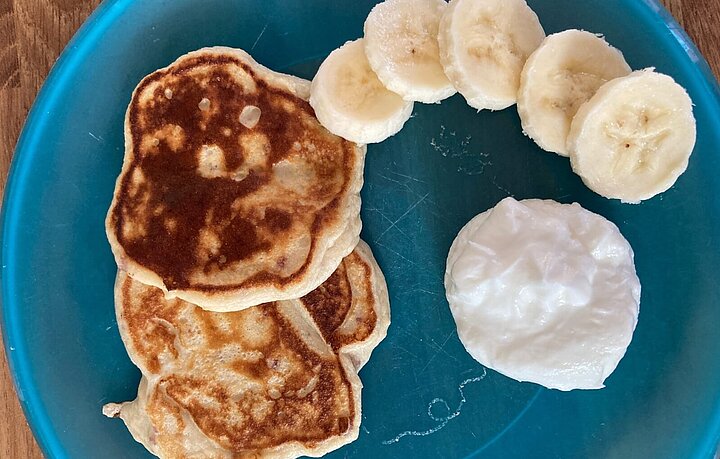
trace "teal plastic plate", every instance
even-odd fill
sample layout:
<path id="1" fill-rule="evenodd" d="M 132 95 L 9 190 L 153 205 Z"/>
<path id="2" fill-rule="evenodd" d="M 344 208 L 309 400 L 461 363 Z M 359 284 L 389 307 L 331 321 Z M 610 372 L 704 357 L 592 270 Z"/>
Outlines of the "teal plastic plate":
<path id="1" fill-rule="evenodd" d="M 458 95 L 438 105 L 416 105 L 414 116 L 397 136 L 368 149 L 363 197 L 363 238 L 371 244 L 389 283 L 393 319 L 388 335 L 363 371 L 363 419 L 359 440 L 330 455 L 334 457 L 633 458 L 705 458 L 713 456 L 720 438 L 720 117 L 719 90 L 704 60 L 680 28 L 654 0 L 530 0 L 548 33 L 574 27 L 602 33 L 623 52 L 633 68 L 655 67 L 686 86 L 695 104 L 699 138 L 688 170 L 668 192 L 640 205 L 625 205 L 593 195 L 571 171 L 568 160 L 542 151 L 522 135 L 516 109 L 476 113 Z M 131 437 L 121 422 L 101 416 L 102 403 L 133 399 L 140 376 L 122 347 L 114 316 L 112 289 L 116 269 L 104 232 L 103 222 L 123 156 L 123 116 L 133 88 L 143 76 L 196 48 L 212 45 L 242 47 L 268 67 L 311 78 L 322 58 L 343 42 L 361 36 L 363 22 L 372 5 L 369 1 L 116 0 L 104 2 L 65 50 L 35 103 L 17 148 L 5 199 L 2 233 L 2 295 L 5 344 L 20 399 L 41 447 L 50 458 L 113 458 L 150 457 Z M 509 379 L 478 364 L 463 350 L 445 299 L 442 281 L 446 254 L 455 234 L 470 218 L 508 196 L 575 201 L 615 222 L 633 246 L 643 290 L 639 323 L 628 352 L 602 390 L 564 393 Z"/>

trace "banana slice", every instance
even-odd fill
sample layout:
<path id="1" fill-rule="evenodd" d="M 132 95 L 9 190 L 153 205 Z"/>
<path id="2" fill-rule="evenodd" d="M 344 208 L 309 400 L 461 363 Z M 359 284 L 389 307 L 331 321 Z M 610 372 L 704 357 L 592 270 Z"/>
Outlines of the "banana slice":
<path id="1" fill-rule="evenodd" d="M 670 188 L 686 169 L 696 140 L 696 125 L 692 110 L 692 102 L 686 91 L 670 77 L 647 69 L 613 80 L 603 85 L 591 99 L 580 108 L 572 122 L 567 145 L 573 170 L 590 189 L 603 196 L 633 203 L 648 199 Z"/>
<path id="2" fill-rule="evenodd" d="M 620 51 L 612 47 L 603 39 L 589 32 L 577 30 L 569 30 L 548 36 L 527 60 L 521 75 L 517 106 L 524 132 L 544 150 L 567 156 L 567 138 L 572 120 L 580 106 L 590 99 L 600 87 L 609 80 L 630 74 L 631 70 Z"/>
<path id="3" fill-rule="evenodd" d="M 546 35 L 536 15 L 523 0 L 451 0 L 440 24 L 438 38 L 441 62 L 449 79 L 472 107 L 479 109 L 501 110 L 516 103 L 521 71 L 527 58 L 540 44 Z"/>
<path id="4" fill-rule="evenodd" d="M 353 142 L 364 144 L 381 142 L 399 131 L 412 114 L 413 103 L 404 100 L 397 94 L 385 88 L 370 67 L 365 54 L 363 39 L 348 42 L 330 54 L 321 65 L 311 84 L 310 102 L 319 121 L 331 132 Z"/>
<path id="5" fill-rule="evenodd" d="M 443 0 L 386 0 L 373 8 L 366 20 L 364 26 L 365 51 L 371 67 L 385 87 L 401 96 L 406 100 L 428 103 L 436 103 L 454 94 L 456 90 L 446 76 L 440 63 L 437 39 L 439 22 L 448 4 Z"/>

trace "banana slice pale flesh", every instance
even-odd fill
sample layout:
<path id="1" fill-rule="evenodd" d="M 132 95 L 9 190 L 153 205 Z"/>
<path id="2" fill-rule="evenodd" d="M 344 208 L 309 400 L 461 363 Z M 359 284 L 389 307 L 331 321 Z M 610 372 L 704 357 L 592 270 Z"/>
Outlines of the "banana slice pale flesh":
<path id="1" fill-rule="evenodd" d="M 692 102 L 685 89 L 668 76 L 646 69 L 611 81 L 602 86 L 590 100 L 581 106 L 572 122 L 567 142 L 572 168 L 589 188 L 601 195 L 631 203 L 637 203 L 650 198 L 669 189 L 686 169 L 696 140 L 696 124 L 692 109 Z"/>
<path id="2" fill-rule="evenodd" d="M 401 96 L 406 100 L 428 103 L 436 103 L 454 94 L 456 90 L 446 76 L 440 63 L 437 37 L 440 20 L 448 4 L 443 0 L 387 0 L 373 7 L 364 24 L 364 35 L 365 51 L 370 65 L 384 86 Z"/>
<path id="3" fill-rule="evenodd" d="M 399 131 L 412 114 L 413 103 L 402 99 L 399 95 L 385 88 L 371 68 L 366 57 L 363 39 L 348 42 L 332 52 L 321 65 L 311 84 L 310 103 L 322 125 L 331 132 L 348 140 L 362 144 L 381 142 Z"/>
<path id="4" fill-rule="evenodd" d="M 524 132 L 544 150 L 568 157 L 567 138 L 573 118 L 581 105 L 588 101 L 603 84 L 610 80 L 630 74 L 631 70 L 621 52 L 611 46 L 602 38 L 590 32 L 577 30 L 568 30 L 547 36 L 540 46 L 527 59 L 521 75 L 517 106 Z"/>
<path id="5" fill-rule="evenodd" d="M 469 105 L 477 109 L 501 110 L 516 103 L 521 73 L 526 60 L 545 38 L 545 34 L 536 14 L 529 8 L 525 0 L 451 0 L 440 23 L 438 38 L 441 62 L 448 77 L 455 87 L 465 98 Z"/>

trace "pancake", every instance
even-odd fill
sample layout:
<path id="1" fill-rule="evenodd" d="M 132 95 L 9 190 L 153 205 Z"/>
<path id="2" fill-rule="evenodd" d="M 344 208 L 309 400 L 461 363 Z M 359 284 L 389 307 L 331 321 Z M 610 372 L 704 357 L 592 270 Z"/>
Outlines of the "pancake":
<path id="1" fill-rule="evenodd" d="M 357 372 L 368 360 L 372 351 L 385 336 L 390 321 L 387 288 L 382 274 L 366 244 L 362 240 L 326 282 L 310 294 L 298 300 L 274 302 L 231 313 L 210 312 L 178 299 L 167 300 L 160 289 L 139 283 L 120 271 L 116 283 L 116 310 L 119 329 L 130 357 L 143 373 L 136 400 L 120 404 L 108 404 L 102 410 L 106 416 L 122 418 L 134 438 L 155 455 L 165 458 L 210 458 L 319 456 L 357 439 L 361 419 L 361 382 Z"/>
<path id="2" fill-rule="evenodd" d="M 126 114 L 124 161 L 106 221 L 106 232 L 119 268 L 140 282 L 164 289 L 170 298 L 177 297 L 214 311 L 234 311 L 265 302 L 297 298 L 306 294 L 325 281 L 357 243 L 361 225 L 359 215 L 365 148 L 333 135 L 319 124 L 308 102 L 310 82 L 272 71 L 258 64 L 245 51 L 228 48 L 206 48 L 185 55 L 166 68 L 154 72 L 142 80 L 134 92 Z"/>

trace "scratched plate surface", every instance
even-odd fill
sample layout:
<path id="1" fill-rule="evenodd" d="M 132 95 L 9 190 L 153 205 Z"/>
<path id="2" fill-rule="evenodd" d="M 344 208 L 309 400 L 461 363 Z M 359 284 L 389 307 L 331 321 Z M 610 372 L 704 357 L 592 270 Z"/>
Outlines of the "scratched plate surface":
<path id="1" fill-rule="evenodd" d="M 606 200 L 589 192 L 571 172 L 567 159 L 539 151 L 521 132 L 515 107 L 498 113 L 474 112 L 458 95 L 438 105 L 417 105 L 413 117 L 400 134 L 368 150 L 363 199 L 363 238 L 371 244 L 389 283 L 393 320 L 387 337 L 363 371 L 363 423 L 358 441 L 334 453 L 331 457 L 586 457 L 710 457 L 720 434 L 720 348 L 717 344 L 720 304 L 716 275 L 720 267 L 718 152 L 720 127 L 717 90 L 704 63 L 676 25 L 650 0 L 531 0 L 548 33 L 575 26 L 602 33 L 624 52 L 634 69 L 654 65 L 686 86 L 695 102 L 699 138 L 688 172 L 665 194 L 635 207 Z M 291 1 L 160 0 L 152 2 L 120 0 L 105 2 L 68 48 L 36 103 L 17 151 L 4 208 L 2 275 L 3 322 L 6 346 L 25 411 L 48 457 L 105 458 L 148 457 L 120 423 L 100 416 L 102 403 L 134 398 L 139 375 L 124 352 L 113 313 L 112 286 L 116 268 L 104 235 L 103 220 L 122 161 L 124 111 L 134 86 L 146 74 L 199 47 L 220 44 L 245 48 L 265 65 L 311 78 L 320 60 L 344 41 L 360 36 L 371 2 Z M 603 390 L 563 393 L 513 381 L 483 367 L 468 356 L 459 341 L 443 292 L 444 259 L 453 237 L 466 221 L 508 195 L 575 201 L 615 222 L 633 245 L 643 289 L 640 321 L 629 351 Z"/>

